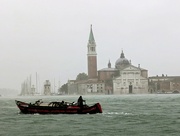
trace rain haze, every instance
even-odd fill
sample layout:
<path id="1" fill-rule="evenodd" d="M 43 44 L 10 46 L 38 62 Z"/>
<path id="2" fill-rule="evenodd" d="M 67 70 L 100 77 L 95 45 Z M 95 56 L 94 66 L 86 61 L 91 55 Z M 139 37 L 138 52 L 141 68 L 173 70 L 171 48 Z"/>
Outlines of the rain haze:
<path id="1" fill-rule="evenodd" d="M 133 65 L 138 66 L 139 63 L 143 69 L 148 69 L 148 76 L 153 76 L 165 74 L 171 76 L 175 75 L 180 76 L 180 65 L 179 61 L 180 55 L 179 53 L 180 49 L 180 13 L 180 0 L 97 0 L 23 0 L 1 0 L 0 3 L 0 88 L 10 88 L 20 90 L 21 84 L 27 77 L 31 76 L 33 84 L 35 82 L 37 73 L 41 87 L 46 79 L 61 85 L 67 83 L 68 79 L 75 79 L 78 74 L 83 72 L 87 74 L 87 46 L 91 23 L 97 47 L 97 64 L 98 70 L 107 67 L 109 59 L 113 67 L 115 67 L 115 62 L 120 56 L 122 49 L 126 58 L 130 60 Z"/>

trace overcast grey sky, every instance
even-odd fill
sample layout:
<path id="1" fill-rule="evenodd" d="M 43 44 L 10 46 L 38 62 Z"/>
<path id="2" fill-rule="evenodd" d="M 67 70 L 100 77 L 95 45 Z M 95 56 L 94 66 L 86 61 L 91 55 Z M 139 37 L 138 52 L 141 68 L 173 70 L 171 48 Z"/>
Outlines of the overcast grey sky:
<path id="1" fill-rule="evenodd" d="M 68 79 L 75 79 L 77 75 L 82 72 L 87 73 L 87 45 L 91 23 L 93 26 L 93 31 L 97 47 L 97 54 L 98 70 L 106 67 L 110 58 L 113 68 L 116 60 L 120 57 L 121 50 L 123 49 L 126 58 L 131 60 L 132 64 L 136 66 L 140 65 L 149 71 L 149 76 L 159 75 L 163 74 L 180 76 L 180 64 L 179 60 L 180 56 L 180 0 L 0 0 L 0 88 L 11 88 L 20 90 L 21 84 L 28 76 L 32 75 L 32 82 L 35 83 L 35 74 L 38 73 L 42 87 L 44 81 L 47 79 L 58 82 L 60 79 L 61 85 L 67 82 Z"/>

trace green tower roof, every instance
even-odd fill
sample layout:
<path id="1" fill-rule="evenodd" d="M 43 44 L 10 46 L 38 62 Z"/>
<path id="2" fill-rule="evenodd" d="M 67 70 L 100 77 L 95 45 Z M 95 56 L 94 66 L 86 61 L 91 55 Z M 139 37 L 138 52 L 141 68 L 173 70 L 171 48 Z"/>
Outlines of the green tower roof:
<path id="1" fill-rule="evenodd" d="M 92 24 L 91 26 L 89 38 L 89 43 L 95 43 L 94 37 L 92 29 Z"/>

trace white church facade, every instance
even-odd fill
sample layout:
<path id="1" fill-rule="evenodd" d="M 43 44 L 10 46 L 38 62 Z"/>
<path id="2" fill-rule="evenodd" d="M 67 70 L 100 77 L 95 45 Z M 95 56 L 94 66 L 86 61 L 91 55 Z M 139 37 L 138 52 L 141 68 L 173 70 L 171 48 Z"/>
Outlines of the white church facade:
<path id="1" fill-rule="evenodd" d="M 130 65 L 125 68 L 119 71 L 120 72 L 119 74 L 120 76 L 114 78 L 113 81 L 113 94 L 143 94 L 148 93 L 148 79 L 147 77 L 143 75 L 142 70 L 141 68 L 133 66 L 134 65 Z M 144 69 L 143 70 L 144 72 Z"/>

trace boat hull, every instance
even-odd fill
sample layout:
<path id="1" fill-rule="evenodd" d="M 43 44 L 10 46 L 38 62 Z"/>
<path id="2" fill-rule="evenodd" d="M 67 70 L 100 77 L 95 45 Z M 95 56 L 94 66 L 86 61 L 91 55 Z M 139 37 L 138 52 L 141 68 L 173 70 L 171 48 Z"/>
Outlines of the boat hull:
<path id="1" fill-rule="evenodd" d="M 102 113 L 102 109 L 100 104 L 98 103 L 95 104 L 91 106 L 84 105 L 83 107 L 80 107 L 76 105 L 72 105 L 58 106 L 42 106 L 32 105 L 32 104 L 19 101 L 15 100 L 17 107 L 20 109 L 21 113 L 26 114 L 37 114 L 35 113 L 42 114 L 89 114 L 87 113 L 91 114 Z"/>

